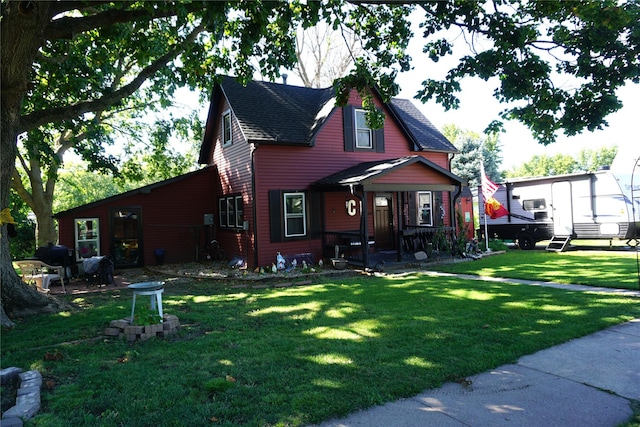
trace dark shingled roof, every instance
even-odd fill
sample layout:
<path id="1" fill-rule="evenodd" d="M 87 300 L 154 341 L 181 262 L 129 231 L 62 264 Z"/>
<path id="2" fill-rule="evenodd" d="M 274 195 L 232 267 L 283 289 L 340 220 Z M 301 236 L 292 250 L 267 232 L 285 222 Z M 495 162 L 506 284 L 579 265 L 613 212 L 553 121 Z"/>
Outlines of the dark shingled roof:
<path id="1" fill-rule="evenodd" d="M 220 85 L 213 92 L 213 98 L 223 93 L 227 98 L 245 136 L 250 143 L 271 143 L 289 145 L 313 145 L 316 133 L 334 110 L 335 100 L 333 88 L 316 89 L 261 81 L 251 81 L 244 86 L 236 81 L 233 77 L 225 76 Z M 400 127 L 410 141 L 413 151 L 423 151 L 458 152 L 455 148 L 416 107 L 410 100 L 395 98 L 387 106 L 391 117 Z M 205 134 L 201 155 L 209 148 L 208 134 Z M 218 114 L 217 110 L 211 110 L 209 114 Z M 212 106 L 216 100 L 212 99 Z"/>
<path id="2" fill-rule="evenodd" d="M 390 105 L 390 109 L 398 116 L 401 122 L 406 126 L 406 130 L 412 138 L 414 142 L 417 146 L 417 150 L 422 150 L 452 152 L 457 152 L 457 150 L 447 138 L 426 118 L 410 100 L 397 98 L 393 98 Z"/>
<path id="3" fill-rule="evenodd" d="M 318 128 L 327 118 L 333 107 L 334 93 L 333 88 L 317 89 L 257 81 L 250 81 L 245 88 L 231 77 L 225 77 L 222 84 L 222 89 L 228 100 L 246 138 L 251 142 L 294 144 L 312 144 L 312 140 Z"/>

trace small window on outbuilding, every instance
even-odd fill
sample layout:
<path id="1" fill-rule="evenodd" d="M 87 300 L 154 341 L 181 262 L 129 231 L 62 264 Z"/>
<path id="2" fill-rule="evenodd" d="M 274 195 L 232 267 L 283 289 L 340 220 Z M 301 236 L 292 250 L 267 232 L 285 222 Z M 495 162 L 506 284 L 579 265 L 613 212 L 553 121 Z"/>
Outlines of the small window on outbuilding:
<path id="1" fill-rule="evenodd" d="M 100 247 L 99 218 L 79 218 L 75 220 L 75 240 L 76 256 L 77 260 L 84 258 L 88 258 L 100 255 Z"/>

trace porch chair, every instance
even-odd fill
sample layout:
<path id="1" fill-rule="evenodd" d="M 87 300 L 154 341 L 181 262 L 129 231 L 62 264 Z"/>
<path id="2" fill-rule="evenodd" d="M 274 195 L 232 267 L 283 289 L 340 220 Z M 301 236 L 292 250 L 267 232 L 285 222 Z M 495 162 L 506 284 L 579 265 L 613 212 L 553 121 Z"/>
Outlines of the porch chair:
<path id="1" fill-rule="evenodd" d="M 60 281 L 62 287 L 63 293 L 67 293 L 64 282 L 64 266 L 53 266 L 38 260 L 23 260 L 21 261 L 14 261 L 15 265 L 20 269 L 23 281 L 28 284 L 33 285 L 41 292 L 48 293 L 50 284 L 54 281 Z M 51 272 L 55 270 L 55 274 Z"/>

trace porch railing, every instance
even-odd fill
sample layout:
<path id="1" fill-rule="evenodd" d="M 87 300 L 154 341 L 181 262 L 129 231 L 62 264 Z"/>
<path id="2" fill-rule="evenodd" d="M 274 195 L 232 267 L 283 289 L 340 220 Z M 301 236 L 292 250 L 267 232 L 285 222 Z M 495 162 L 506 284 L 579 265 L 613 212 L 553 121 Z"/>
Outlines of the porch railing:
<path id="1" fill-rule="evenodd" d="M 422 250 L 429 255 L 447 253 L 455 244 L 455 229 L 451 227 L 439 227 L 407 226 L 397 234 L 401 246 L 399 250 L 398 259 L 403 259 L 405 255 L 413 254 Z M 323 235 L 324 257 L 329 258 L 336 258 L 336 246 L 338 251 L 337 255 L 356 263 L 364 261 L 360 231 L 354 230 L 346 230 L 344 231 L 325 231 Z M 375 252 L 375 241 L 373 236 L 369 236 L 369 254 Z"/>
<path id="2" fill-rule="evenodd" d="M 455 243 L 455 228 L 442 226 L 438 227 L 408 226 L 400 232 L 403 253 L 414 253 L 422 251 L 430 255 L 433 251 L 440 253 L 450 250 Z"/>

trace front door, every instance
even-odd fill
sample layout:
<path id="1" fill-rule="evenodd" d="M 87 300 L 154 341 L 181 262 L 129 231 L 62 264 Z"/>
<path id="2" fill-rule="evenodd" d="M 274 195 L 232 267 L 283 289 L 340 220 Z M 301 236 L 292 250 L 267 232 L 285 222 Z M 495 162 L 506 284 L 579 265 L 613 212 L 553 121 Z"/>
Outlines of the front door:
<path id="1" fill-rule="evenodd" d="M 124 208 L 115 208 L 111 210 L 111 253 L 113 254 L 115 267 L 135 267 L 143 265 L 142 236 L 142 228 L 141 208 L 137 207 L 128 207 Z"/>
<path id="2" fill-rule="evenodd" d="M 552 199 L 552 204 L 554 235 L 556 236 L 571 236 L 573 232 L 572 192 L 571 183 L 568 181 L 553 182 L 551 187 Z"/>
<path id="3" fill-rule="evenodd" d="M 394 249 L 393 229 L 392 200 L 390 195 L 380 195 L 375 197 L 374 219 L 375 241 L 375 246 L 376 250 Z"/>

